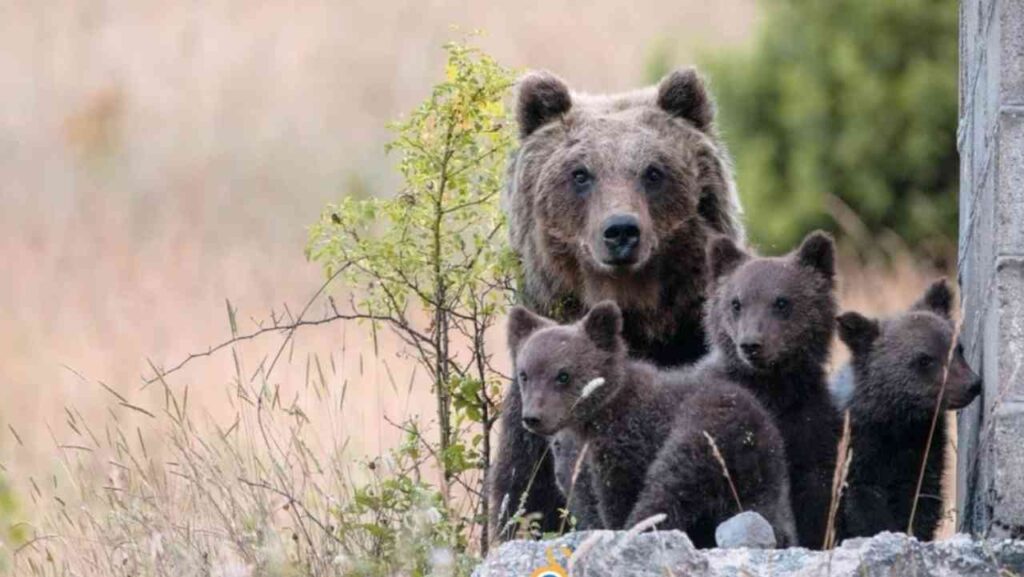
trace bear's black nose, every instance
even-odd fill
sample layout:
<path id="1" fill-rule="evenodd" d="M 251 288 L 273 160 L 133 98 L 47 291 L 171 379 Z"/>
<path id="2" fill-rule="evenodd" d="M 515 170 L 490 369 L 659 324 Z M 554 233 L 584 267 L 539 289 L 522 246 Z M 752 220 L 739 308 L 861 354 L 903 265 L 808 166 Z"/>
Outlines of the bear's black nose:
<path id="1" fill-rule="evenodd" d="M 537 417 L 529 416 L 524 416 L 522 419 L 522 423 L 525 428 L 532 430 L 537 428 L 541 423 L 541 419 Z"/>
<path id="2" fill-rule="evenodd" d="M 745 343 L 741 343 L 740 347 L 743 353 L 748 359 L 753 360 L 761 359 L 762 351 L 762 346 L 760 343 L 752 342 L 747 342 Z"/>
<path id="3" fill-rule="evenodd" d="M 638 219 L 632 215 L 614 215 L 604 221 L 602 236 L 610 257 L 610 261 L 617 264 L 632 261 L 635 257 L 635 253 L 640 237 L 640 225 Z"/>
<path id="4" fill-rule="evenodd" d="M 982 389 L 982 379 L 978 378 L 970 385 L 969 393 L 972 397 L 976 396 L 981 393 Z"/>

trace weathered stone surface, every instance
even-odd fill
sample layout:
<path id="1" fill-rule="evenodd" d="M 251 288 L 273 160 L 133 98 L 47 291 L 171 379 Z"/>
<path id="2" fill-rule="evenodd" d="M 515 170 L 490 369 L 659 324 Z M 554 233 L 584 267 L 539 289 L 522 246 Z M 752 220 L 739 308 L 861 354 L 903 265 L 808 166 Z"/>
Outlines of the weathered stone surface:
<path id="1" fill-rule="evenodd" d="M 998 17 L 1001 30 L 1001 44 L 1002 82 L 1001 99 L 1005 102 L 1010 103 L 1014 102 L 1024 104 L 1024 9 L 1021 9 L 1019 0 L 1003 0 L 1000 4 Z"/>
<path id="2" fill-rule="evenodd" d="M 1005 108 L 1000 118 L 998 131 L 999 167 L 997 184 L 998 192 L 995 200 L 997 208 L 998 246 L 999 254 L 1024 256 L 1024 106 Z"/>
<path id="3" fill-rule="evenodd" d="M 746 548 L 761 549 L 774 549 L 777 545 L 775 533 L 770 523 L 758 513 L 750 511 L 746 511 L 736 515 L 722 523 L 716 528 L 715 535 L 716 544 L 719 548 L 730 549 Z"/>
<path id="4" fill-rule="evenodd" d="M 1024 0 L 962 0 L 960 12 L 960 92 L 961 98 L 958 140 L 961 162 L 959 276 L 964 309 L 961 339 L 968 359 L 984 378 L 982 398 L 959 416 L 957 503 L 961 530 L 988 536 L 1021 536 L 1024 532 L 1024 424 L 1024 347 Z"/>
<path id="5" fill-rule="evenodd" d="M 698 577 L 709 575 L 707 559 L 695 549 L 685 533 L 673 531 L 634 534 L 627 532 L 592 531 L 571 534 L 556 540 L 540 542 L 530 541 L 515 541 L 504 544 L 473 572 L 474 577 L 528 577 L 539 568 L 550 566 L 549 551 L 559 568 L 574 576 L 628 575 L 632 577 L 665 577 L 665 568 L 671 568 L 674 574 Z M 567 557 L 564 553 L 566 547 L 573 552 Z"/>
<path id="6" fill-rule="evenodd" d="M 852 539 L 830 552 L 816 552 L 798 548 L 779 550 L 731 549 L 695 550 L 686 536 L 677 531 L 636 534 L 603 531 L 574 534 L 552 541 L 540 542 L 518 541 L 507 543 L 493 553 L 474 573 L 474 577 L 529 577 L 537 568 L 549 566 L 545 552 L 551 547 L 559 567 L 573 577 L 664 577 L 668 575 L 695 577 L 817 577 L 827 575 L 834 577 L 907 577 L 926 576 L 999 577 L 1024 573 L 1024 543 L 1017 541 L 973 541 L 964 536 L 933 543 L 922 543 L 905 535 L 885 533 L 869 539 Z M 574 551 L 568 560 L 558 549 L 564 545 Z"/>

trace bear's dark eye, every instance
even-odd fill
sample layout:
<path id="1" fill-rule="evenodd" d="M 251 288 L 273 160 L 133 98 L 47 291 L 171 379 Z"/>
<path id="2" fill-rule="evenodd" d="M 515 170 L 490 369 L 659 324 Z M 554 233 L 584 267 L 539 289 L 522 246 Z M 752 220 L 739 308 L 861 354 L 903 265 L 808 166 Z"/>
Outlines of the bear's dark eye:
<path id="1" fill-rule="evenodd" d="M 571 176 L 573 185 L 577 192 L 581 193 L 586 191 L 592 181 L 593 177 L 586 169 L 578 168 L 572 172 Z"/>
<path id="2" fill-rule="evenodd" d="M 559 371 L 556 377 L 557 383 L 561 385 L 565 385 L 569 383 L 570 378 L 569 374 L 565 371 Z"/>
<path id="3" fill-rule="evenodd" d="M 934 365 L 936 361 L 932 356 L 925 354 L 921 354 L 915 359 L 915 363 L 918 368 L 922 370 L 930 370 Z"/>
<path id="4" fill-rule="evenodd" d="M 518 374 L 518 378 L 520 383 L 525 383 L 527 380 L 527 375 L 524 371 L 520 371 Z"/>
<path id="5" fill-rule="evenodd" d="M 773 306 L 776 311 L 782 313 L 787 312 L 789 309 L 791 304 L 788 298 L 784 297 L 779 297 L 775 299 Z"/>
<path id="6" fill-rule="evenodd" d="M 741 311 L 742 307 L 740 300 L 737 298 L 733 298 L 731 302 L 731 308 L 734 313 L 738 313 Z"/>
<path id="7" fill-rule="evenodd" d="M 665 176 L 664 172 L 655 166 L 649 166 L 644 172 L 642 176 L 644 184 L 649 187 L 653 187 L 659 185 L 664 180 Z"/>

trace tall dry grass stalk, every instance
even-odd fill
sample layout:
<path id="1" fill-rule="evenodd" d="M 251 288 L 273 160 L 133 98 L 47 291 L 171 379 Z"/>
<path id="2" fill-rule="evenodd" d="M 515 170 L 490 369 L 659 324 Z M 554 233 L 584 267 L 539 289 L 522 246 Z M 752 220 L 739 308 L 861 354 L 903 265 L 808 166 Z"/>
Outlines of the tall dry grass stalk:
<path id="1" fill-rule="evenodd" d="M 833 477 L 829 509 L 827 519 L 826 531 L 823 541 L 823 549 L 828 550 L 835 548 L 837 537 L 836 522 L 851 463 L 854 456 L 851 444 L 851 435 L 850 412 L 845 411 L 843 421 L 843 426 L 837 452 L 837 459 Z"/>
<path id="2" fill-rule="evenodd" d="M 711 448 L 713 457 L 717 461 L 721 468 L 722 473 L 729 487 L 738 511 L 743 512 L 743 507 L 735 485 L 731 476 L 723 455 L 720 451 L 713 437 L 706 431 L 701 432 L 707 440 Z"/>
<path id="3" fill-rule="evenodd" d="M 574 463 L 570 486 L 566 495 L 566 510 L 562 512 L 562 517 L 559 528 L 559 534 L 563 534 L 566 529 L 572 513 L 568 510 L 569 504 L 573 502 L 573 499 L 576 493 L 577 482 L 581 473 L 586 463 L 586 457 L 590 447 L 589 442 L 584 444 L 578 455 L 575 463 Z"/>
<path id="4" fill-rule="evenodd" d="M 42 480 L 32 479 L 29 498 L 41 514 L 32 524 L 32 538 L 13 555 L 16 574 L 39 576 L 78 575 L 380 575 L 429 569 L 431 565 L 463 563 L 453 551 L 463 538 L 460 527 L 450 523 L 433 481 L 436 472 L 413 422 L 404 423 L 404 442 L 394 451 L 362 463 L 348 449 L 344 407 L 348 385 L 336 382 L 341 370 L 333 357 L 268 355 L 249 366 L 237 341 L 229 347 L 236 377 L 221 390 L 233 413 L 228 419 L 218 418 L 189 399 L 192 388 L 173 385 L 160 370 L 151 381 L 162 393 L 162 402 L 135 401 L 134 394 L 103 386 L 110 396 L 108 419 L 97 422 L 86 418 L 73 406 L 64 407 L 69 439 L 54 440 L 61 470 Z M 304 363 L 306 380 L 297 390 L 282 386 L 274 374 L 275 358 L 283 364 Z M 153 448 L 145 439 L 154 431 L 163 439 Z M 131 425 L 124 414 L 142 415 L 142 424 Z M 291 332 L 281 341 L 280 352 L 290 340 Z"/>

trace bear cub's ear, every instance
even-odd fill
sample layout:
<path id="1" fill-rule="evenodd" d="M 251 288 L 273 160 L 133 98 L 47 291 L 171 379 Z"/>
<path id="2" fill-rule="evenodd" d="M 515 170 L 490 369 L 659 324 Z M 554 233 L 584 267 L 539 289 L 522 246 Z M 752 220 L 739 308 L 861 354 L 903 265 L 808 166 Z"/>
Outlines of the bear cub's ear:
<path id="1" fill-rule="evenodd" d="M 615 351 L 619 348 L 623 322 L 621 310 L 614 301 L 602 301 L 590 309 L 581 322 L 585 333 L 600 349 L 608 351 Z"/>
<path id="2" fill-rule="evenodd" d="M 693 67 L 677 69 L 659 82 L 657 100 L 658 106 L 670 114 L 690 121 L 697 128 L 702 131 L 708 131 L 713 121 L 715 112 L 713 103 L 700 76 Z"/>
<path id="3" fill-rule="evenodd" d="M 527 74 L 519 80 L 517 94 L 517 117 L 521 138 L 525 138 L 544 125 L 569 111 L 571 107 L 571 97 L 569 89 L 565 83 L 552 73 L 544 71 L 536 71 Z"/>
<path id="4" fill-rule="evenodd" d="M 953 296 L 952 291 L 946 279 L 942 278 L 932 283 L 921 298 L 912 305 L 911 310 L 928 311 L 932 312 L 949 320 L 951 313 Z"/>
<path id="5" fill-rule="evenodd" d="M 750 257 L 737 245 L 733 239 L 727 236 L 719 236 L 712 241 L 707 250 L 707 265 L 713 280 L 718 280 L 723 276 L 732 273 L 737 268 Z"/>
<path id="6" fill-rule="evenodd" d="M 508 344 L 513 356 L 517 355 L 520 348 L 527 338 L 539 329 L 555 325 L 555 323 L 526 309 L 525 307 L 519 306 L 515 306 L 510 310 L 507 329 L 508 333 Z"/>
<path id="7" fill-rule="evenodd" d="M 878 322 L 855 312 L 847 312 L 837 317 L 838 333 L 840 338 L 850 349 L 856 355 L 867 352 L 880 334 L 880 327 Z"/>
<path id="8" fill-rule="evenodd" d="M 835 275 L 835 246 L 832 237 L 823 231 L 818 230 L 807 235 L 797 250 L 797 259 L 800 264 L 814 269 L 831 281 Z"/>

